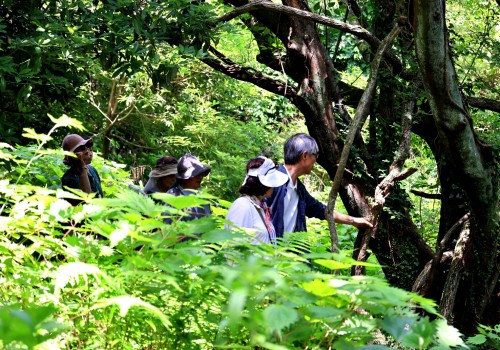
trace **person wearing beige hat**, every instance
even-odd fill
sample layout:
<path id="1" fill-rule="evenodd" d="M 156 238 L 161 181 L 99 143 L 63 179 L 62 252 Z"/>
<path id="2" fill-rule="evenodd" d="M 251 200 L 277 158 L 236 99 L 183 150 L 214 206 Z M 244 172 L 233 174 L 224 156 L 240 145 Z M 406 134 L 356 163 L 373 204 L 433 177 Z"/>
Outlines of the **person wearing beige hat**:
<path id="1" fill-rule="evenodd" d="M 176 180 L 177 170 L 177 158 L 170 156 L 164 156 L 157 160 L 155 168 L 151 171 L 149 175 L 149 179 L 144 188 L 144 193 L 149 194 L 160 192 L 167 192 L 169 188 L 173 186 Z"/>
<path id="2" fill-rule="evenodd" d="M 92 149 L 93 143 L 92 139 L 86 139 L 77 134 L 69 134 L 63 139 L 62 146 L 63 150 L 67 152 L 72 152 L 75 156 L 65 155 L 64 162 L 69 168 L 61 178 L 62 188 L 68 188 L 79 189 L 84 192 L 89 193 L 96 193 L 96 197 L 103 197 L 103 193 L 100 178 L 96 169 L 92 166 L 90 164 L 93 158 L 93 153 Z M 73 206 L 78 204 L 82 201 L 68 198 L 67 199 Z"/>

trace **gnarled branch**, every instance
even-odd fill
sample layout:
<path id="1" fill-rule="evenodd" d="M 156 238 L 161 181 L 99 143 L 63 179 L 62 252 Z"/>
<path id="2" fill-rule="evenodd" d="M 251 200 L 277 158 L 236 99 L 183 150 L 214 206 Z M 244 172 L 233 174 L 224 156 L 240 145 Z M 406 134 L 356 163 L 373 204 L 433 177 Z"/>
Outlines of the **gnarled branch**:
<path id="1" fill-rule="evenodd" d="M 215 56 L 213 57 L 205 57 L 201 58 L 201 61 L 216 70 L 226 75 L 239 80 L 249 82 L 263 89 L 278 95 L 280 95 L 292 101 L 300 98 L 293 88 L 292 88 L 284 82 L 280 82 L 277 80 L 266 76 L 260 72 L 250 67 L 243 67 L 232 61 L 214 48 L 210 47 L 209 52 Z"/>
<path id="2" fill-rule="evenodd" d="M 310 20 L 351 34 L 365 41 L 373 48 L 377 48 L 381 45 L 381 41 L 377 38 L 369 31 L 362 27 L 357 25 L 353 25 L 336 20 L 331 18 L 295 8 L 274 3 L 267 0 L 249 0 L 248 4 L 237 7 L 233 10 L 216 19 L 217 22 L 226 22 L 237 17 L 242 14 L 260 10 L 273 11 Z M 395 54 L 389 50 L 386 49 L 385 56 L 397 73 L 401 72 L 403 68 L 401 62 Z"/>
<path id="3" fill-rule="evenodd" d="M 343 176 L 351 146 L 355 138 L 358 131 L 363 124 L 369 112 L 369 108 L 375 91 L 379 66 L 385 51 L 389 46 L 401 30 L 400 26 L 396 25 L 381 43 L 374 57 L 371 67 L 370 75 L 367 86 L 356 110 L 354 118 L 349 129 L 336 173 L 333 182 L 329 197 L 327 209 L 327 219 L 329 224 L 331 243 L 331 248 L 332 252 L 338 252 L 338 239 L 335 226 L 334 217 L 334 208 L 337 195 Z"/>

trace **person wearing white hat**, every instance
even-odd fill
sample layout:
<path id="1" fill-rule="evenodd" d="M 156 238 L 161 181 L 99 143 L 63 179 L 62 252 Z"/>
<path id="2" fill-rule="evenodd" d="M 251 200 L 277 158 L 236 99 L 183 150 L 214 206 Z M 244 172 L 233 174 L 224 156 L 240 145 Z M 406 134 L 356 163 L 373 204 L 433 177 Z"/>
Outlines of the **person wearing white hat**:
<path id="1" fill-rule="evenodd" d="M 93 143 L 92 139 L 86 139 L 79 135 L 75 134 L 69 134 L 64 139 L 62 143 L 62 147 L 64 151 L 74 153 L 75 156 L 66 155 L 63 162 L 70 167 L 61 178 L 62 188 L 68 188 L 79 189 L 87 193 L 96 193 L 96 197 L 103 197 L 103 193 L 101 185 L 101 181 L 97 171 L 94 167 L 90 165 L 93 158 L 93 154 L 92 149 Z M 73 205 L 78 205 L 81 201 L 75 199 L 67 198 L 68 201 Z"/>
<path id="2" fill-rule="evenodd" d="M 164 156 L 157 160 L 155 168 L 151 171 L 149 175 L 149 179 L 144 188 L 144 193 L 149 194 L 160 192 L 164 193 L 168 191 L 174 184 L 176 180 L 177 170 L 177 165 L 178 163 L 176 158 L 171 156 Z"/>
<path id="3" fill-rule="evenodd" d="M 245 179 L 239 191 L 242 195 L 231 206 L 225 219 L 232 224 L 227 223 L 225 226 L 228 230 L 233 226 L 250 229 L 254 235 L 251 244 L 257 244 L 263 243 L 270 244 L 276 244 L 276 234 L 270 214 L 270 211 L 263 199 L 271 196 L 274 188 L 283 185 L 288 181 L 288 177 L 284 174 L 278 171 L 275 164 L 271 159 L 264 157 L 257 157 L 249 161 L 246 168 L 247 170 Z"/>

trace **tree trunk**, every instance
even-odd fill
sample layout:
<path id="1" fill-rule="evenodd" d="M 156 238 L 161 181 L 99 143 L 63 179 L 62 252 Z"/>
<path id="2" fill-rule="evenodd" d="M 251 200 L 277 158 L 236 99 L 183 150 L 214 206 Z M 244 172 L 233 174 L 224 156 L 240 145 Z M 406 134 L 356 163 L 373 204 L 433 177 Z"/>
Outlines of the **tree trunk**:
<path id="1" fill-rule="evenodd" d="M 418 81 L 422 76 L 430 107 L 431 117 L 418 118 L 412 127 L 430 146 L 436 159 L 441 189 L 442 206 L 439 239 L 467 212 L 471 212 L 470 231 L 470 250 L 464 250 L 464 273 L 460 273 L 460 289 L 455 295 L 454 306 L 450 309 L 458 328 L 464 331 L 478 322 L 497 285 L 498 274 L 494 268 L 497 254 L 498 208 L 498 185 L 495 181 L 496 167 L 491 150 L 484 148 L 475 137 L 467 114 L 462 103 L 452 64 L 447 52 L 444 21 L 444 9 L 436 2 L 425 0 L 416 3 L 414 9 L 410 7 L 408 17 L 415 18 L 414 32 L 406 31 L 398 47 L 406 62 L 414 59 L 411 46 L 416 36 L 416 47 L 420 72 L 400 72 L 403 65 L 393 53 L 387 55 L 380 74 L 379 94 L 370 114 L 368 148 L 361 136 L 356 138 L 339 194 L 349 214 L 365 216 L 371 212 L 370 197 L 374 196 L 376 186 L 389 171 L 388 165 L 395 159 L 393 153 L 398 149 L 399 131 L 395 127 L 404 112 L 401 107 L 415 88 L 422 89 Z M 357 105 L 362 91 L 348 86 L 340 81 L 328 51 L 322 42 L 314 20 L 328 25 L 328 20 L 303 13 L 309 11 L 306 0 L 284 0 L 283 4 L 289 6 L 278 13 L 276 2 L 252 1 L 251 19 L 244 22 L 252 32 L 260 50 L 257 60 L 271 68 L 287 74 L 296 84 L 286 85 L 260 74 L 236 74 L 249 71 L 243 67 L 229 66 L 210 61 L 210 65 L 226 74 L 255 84 L 287 98 L 294 103 L 304 116 L 310 135 L 317 140 L 320 150 L 319 164 L 334 178 L 343 145 L 342 133 L 351 121 L 344 104 Z M 434 260 L 436 265 L 434 282 L 426 287 L 426 294 L 439 302 L 443 294 L 452 292 L 444 287 L 451 258 L 435 259 L 435 254 L 422 238 L 413 222 L 408 209 L 411 204 L 407 194 L 395 185 L 386 199 L 370 244 L 390 284 L 409 290 L 429 262 Z M 372 23 L 375 35 L 360 27 L 345 27 L 336 22 L 333 26 L 366 41 L 372 49 L 378 45 L 379 39 L 388 33 L 396 15 L 406 14 L 408 8 L 399 1 L 384 0 L 376 3 L 375 19 Z M 459 234 L 455 233 L 454 237 L 447 241 L 443 256 L 449 257 Z M 364 232 L 360 231 L 354 247 L 356 257 L 362 247 Z M 250 4 L 248 0 L 225 0 L 237 8 Z M 284 50 L 269 45 L 269 37 L 277 38 L 282 42 Z M 494 324 L 499 322 L 498 315 L 493 314 L 487 319 Z M 264 35 L 254 25 L 264 26 L 270 31 Z M 363 52 L 371 60 L 369 49 Z M 272 10 L 265 8 L 266 4 L 271 4 Z M 476 322 L 467 322 L 468 318 Z"/>
<path id="2" fill-rule="evenodd" d="M 447 306 L 449 318 L 457 327 L 466 332 L 474 332 L 474 325 L 481 320 L 486 306 L 491 298 L 491 294 L 497 282 L 496 265 L 498 250 L 498 194 L 497 169 L 491 149 L 483 146 L 477 139 L 472 128 L 472 123 L 463 103 L 453 63 L 450 56 L 445 19 L 444 0 L 415 0 L 414 5 L 415 20 L 414 25 L 417 58 L 430 105 L 445 159 L 451 166 L 460 186 L 467 195 L 467 204 L 471 215 L 470 238 L 470 250 L 464 253 L 464 269 L 468 273 L 462 274 L 458 285 L 463 294 L 455 299 L 453 306 Z M 452 292 L 445 289 L 443 293 Z"/>

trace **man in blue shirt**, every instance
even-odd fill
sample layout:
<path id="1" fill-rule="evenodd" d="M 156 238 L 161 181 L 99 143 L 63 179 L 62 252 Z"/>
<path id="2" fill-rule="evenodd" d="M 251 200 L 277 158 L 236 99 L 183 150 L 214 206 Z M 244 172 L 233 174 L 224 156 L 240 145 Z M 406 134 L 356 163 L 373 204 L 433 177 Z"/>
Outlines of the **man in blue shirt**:
<path id="1" fill-rule="evenodd" d="M 279 166 L 278 170 L 288 175 L 289 179 L 285 184 L 279 187 L 275 188 L 271 197 L 266 200 L 271 209 L 271 214 L 277 237 L 283 237 L 284 232 L 301 232 L 306 231 L 306 217 L 314 217 L 322 220 L 326 219 L 326 205 L 313 198 L 308 192 L 299 177 L 310 173 L 317 159 L 319 150 L 317 143 L 311 136 L 303 133 L 292 135 L 286 142 L 284 148 L 284 165 Z M 372 224 L 366 219 L 362 217 L 354 217 L 334 211 L 334 222 L 353 225 L 357 227 L 372 227 Z"/>

